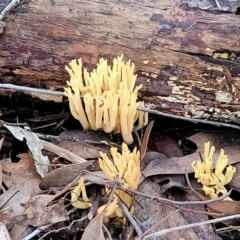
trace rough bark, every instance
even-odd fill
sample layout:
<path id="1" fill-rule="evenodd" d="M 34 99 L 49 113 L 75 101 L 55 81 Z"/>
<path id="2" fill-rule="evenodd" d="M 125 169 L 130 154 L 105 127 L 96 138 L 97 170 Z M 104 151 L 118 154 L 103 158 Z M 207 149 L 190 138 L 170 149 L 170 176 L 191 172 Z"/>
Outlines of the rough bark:
<path id="1" fill-rule="evenodd" d="M 240 110 L 238 90 L 240 86 L 240 47 L 239 10 L 238 6 L 240 2 L 215 1 L 157 0 L 79 0 L 74 1 L 58 0 L 31 0 L 22 4 L 18 10 L 8 16 L 5 29 L 0 36 L 0 81 L 5 82 L 47 88 L 64 86 L 68 76 L 63 67 L 72 59 L 81 57 L 85 66 L 90 70 L 95 66 L 101 56 L 111 60 L 117 55 L 124 54 L 126 60 L 130 59 L 135 63 L 138 75 L 138 83 L 142 83 L 141 98 L 147 103 L 154 104 L 156 110 L 183 116 L 224 121 L 234 118 L 235 112 Z"/>

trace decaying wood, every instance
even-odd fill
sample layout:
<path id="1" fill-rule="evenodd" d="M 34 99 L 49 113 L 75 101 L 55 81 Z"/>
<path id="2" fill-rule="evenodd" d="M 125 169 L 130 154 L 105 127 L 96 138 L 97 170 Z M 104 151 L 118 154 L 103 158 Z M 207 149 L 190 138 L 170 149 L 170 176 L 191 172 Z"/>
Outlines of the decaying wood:
<path id="1" fill-rule="evenodd" d="M 5 20 L 6 26 L 0 37 L 0 78 L 2 82 L 31 86 L 49 88 L 64 86 L 69 77 L 63 68 L 71 59 L 81 57 L 85 66 L 91 71 L 101 57 L 105 57 L 110 61 L 117 55 L 124 54 L 126 60 L 130 59 L 135 63 L 138 76 L 138 83 L 142 83 L 141 98 L 157 110 L 182 116 L 223 121 L 234 119 L 240 109 L 239 101 L 240 75 L 240 21 L 238 9 L 234 2 L 224 1 L 204 1 L 171 0 L 104 0 L 100 1 L 92 0 L 79 0 L 73 1 L 57 0 L 34 0 L 23 2 L 20 8 L 10 14 Z"/>

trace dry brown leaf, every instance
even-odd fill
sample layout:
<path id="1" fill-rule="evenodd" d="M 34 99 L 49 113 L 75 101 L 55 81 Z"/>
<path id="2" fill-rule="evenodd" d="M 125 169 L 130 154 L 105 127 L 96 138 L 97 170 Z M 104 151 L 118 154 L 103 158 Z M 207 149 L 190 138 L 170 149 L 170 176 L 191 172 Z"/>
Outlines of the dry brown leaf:
<path id="1" fill-rule="evenodd" d="M 197 151 L 200 152 L 204 152 L 204 144 L 205 142 L 210 141 L 211 145 L 215 146 L 216 150 L 217 149 L 223 148 L 225 150 L 226 147 L 240 145 L 240 133 L 238 132 L 233 132 L 227 131 L 229 132 L 212 132 L 208 133 L 206 132 L 202 132 L 195 134 L 188 138 L 190 141 L 194 142 L 197 146 Z"/>
<path id="2" fill-rule="evenodd" d="M 220 201 L 216 202 L 210 203 L 206 205 L 210 210 L 211 212 L 218 213 L 222 213 L 227 215 L 231 215 L 240 214 L 240 201 Z"/>
<path id="3" fill-rule="evenodd" d="M 23 204 L 28 202 L 30 198 L 31 190 L 31 183 L 27 180 L 11 188 L 0 196 L 0 209 L 1 207 L 0 215 L 0 219 L 1 219 L 3 223 L 9 223 L 14 222 L 14 220 L 15 216 L 20 215 L 24 212 L 25 208 L 24 208 Z M 11 221 L 8 220 L 11 219 Z"/>
<path id="4" fill-rule="evenodd" d="M 188 188 L 184 187 L 186 188 L 179 188 L 184 191 L 174 191 L 168 192 L 168 195 L 170 199 L 174 199 L 174 200 L 183 202 L 186 201 L 199 201 L 199 195 L 198 194 L 194 194 L 192 190 Z M 194 232 L 198 235 L 201 240 L 216 240 L 217 238 L 216 234 L 211 224 L 205 224 L 207 225 L 202 225 L 195 228 L 194 227 Z M 209 216 L 207 215 L 199 214 L 195 214 L 191 212 L 183 211 L 181 211 L 181 213 L 187 222 L 191 224 L 191 223 L 195 223 L 209 220 Z M 185 205 L 181 207 L 183 207 L 195 210 L 205 212 L 206 210 L 204 205 L 202 204 L 195 204 L 193 205 Z M 207 200 L 206 196 L 205 198 L 200 198 L 202 200 Z"/>
<path id="5" fill-rule="evenodd" d="M 223 214 L 230 215 L 240 214 L 240 201 L 216 201 L 218 202 L 214 202 L 207 204 L 206 205 L 210 211 L 210 212 Z M 195 191 L 195 194 L 192 193 L 192 195 L 195 195 L 198 196 L 202 201 L 210 199 L 209 197 L 205 196 L 204 196 L 202 192 L 200 193 L 199 191 Z"/>
<path id="6" fill-rule="evenodd" d="M 57 146 L 49 142 L 42 140 L 41 141 L 43 145 L 45 150 L 55 153 L 55 154 L 68 160 L 72 163 L 82 163 L 87 161 L 83 158 L 67 150 Z"/>
<path id="7" fill-rule="evenodd" d="M 160 135 L 155 136 L 153 135 L 151 139 L 152 145 L 155 146 L 157 152 L 159 152 L 163 154 L 167 157 L 169 158 L 178 157 L 182 157 L 183 155 L 182 151 L 177 143 L 174 139 L 169 137 L 169 136 L 158 134 Z"/>
<path id="8" fill-rule="evenodd" d="M 20 182 L 22 182 L 27 179 L 31 184 L 31 195 L 33 195 L 39 192 L 40 191 L 39 186 L 38 186 L 41 179 L 41 177 L 36 170 L 36 168 L 34 164 L 34 161 L 30 155 L 26 153 L 21 154 L 17 155 L 21 160 L 17 163 L 13 163 L 12 164 L 11 159 L 5 159 L 1 160 L 0 164 L 3 170 L 3 181 L 5 185 L 9 188 L 11 188 L 18 184 Z"/>
<path id="9" fill-rule="evenodd" d="M 36 179 L 41 180 L 41 176 L 40 175 L 36 170 L 36 169 L 33 158 L 27 153 L 23 153 L 16 156 L 20 158 L 20 161 L 16 163 L 11 162 L 11 159 L 6 159 L 2 162 L 1 163 L 3 170 L 8 173 L 13 173 L 18 174 L 18 175 L 28 179 Z"/>
<path id="10" fill-rule="evenodd" d="M 49 224 L 53 224 L 55 223 L 64 221 L 69 220 L 67 211 L 66 211 L 64 203 L 64 200 L 59 200 L 57 203 L 46 207 L 47 204 L 44 204 L 43 202 L 38 205 L 39 202 L 31 202 L 31 206 L 30 207 L 28 203 L 28 207 L 26 210 L 22 215 L 15 218 L 15 222 L 19 225 L 26 226 L 31 225 L 37 227 L 37 226 L 41 226 Z M 44 197 L 43 200 L 44 202 Z"/>
<path id="11" fill-rule="evenodd" d="M 5 224 L 4 224 L 0 222 L 0 239 L 3 240 L 12 240 L 8 232 L 8 230 Z"/>
<path id="12" fill-rule="evenodd" d="M 106 176 L 104 172 L 102 171 L 96 171 L 94 172 L 84 173 L 84 179 L 92 183 L 98 184 L 101 185 L 114 184 L 114 181 L 106 178 Z"/>
<path id="13" fill-rule="evenodd" d="M 32 225 L 33 226 L 39 226 L 56 223 L 62 221 L 68 220 L 68 215 L 64 204 L 64 200 L 59 200 L 57 204 L 52 205 L 48 206 L 56 197 L 56 195 L 37 195 L 26 202 L 18 198 L 18 205 L 21 205 L 21 209 L 18 211 L 14 211 L 14 215 L 9 209 L 0 212 L 0 219 L 4 219 L 4 223 L 8 224 L 12 223 L 24 226 Z"/>
<path id="14" fill-rule="evenodd" d="M 194 135 L 189 138 L 190 140 L 195 142 L 198 148 L 196 152 L 190 155 L 185 156 L 176 158 L 176 157 L 169 159 L 160 159 L 156 155 L 156 159 L 151 161 L 148 166 L 144 169 L 143 173 L 145 177 L 150 176 L 161 174 L 179 174 L 192 173 L 194 169 L 190 166 L 192 162 L 199 159 L 199 153 L 204 154 L 204 142 L 210 141 L 212 146 L 213 144 L 216 148 L 214 155 L 214 164 L 219 154 L 222 147 L 229 158 L 228 164 L 232 164 L 240 162 L 239 154 L 240 156 L 240 149 L 239 145 L 240 133 L 234 133 L 228 132 L 226 133 L 199 133 Z"/>
<path id="15" fill-rule="evenodd" d="M 95 131 L 91 130 L 87 131 L 81 131 L 76 130 L 72 131 L 68 131 L 62 132 L 59 136 L 59 140 L 62 141 L 70 141 L 74 140 L 79 142 L 90 141 L 97 142 L 104 141 L 109 142 L 111 141 L 110 134 L 100 131 Z"/>
<path id="16" fill-rule="evenodd" d="M 15 224 L 11 230 L 9 232 L 10 235 L 12 240 L 19 240 L 21 236 L 28 227 L 29 226 L 21 226 L 17 224 Z"/>
<path id="17" fill-rule="evenodd" d="M 134 215 L 140 222 L 144 222 L 153 216 L 154 223 L 152 224 L 156 224 L 176 210 L 173 206 L 166 205 L 159 202 L 155 202 L 151 199 L 137 195 L 136 195 L 134 203 L 134 209 L 135 207 Z M 174 215 L 170 217 L 159 225 L 153 230 L 157 231 L 168 228 L 176 227 L 176 226 L 188 224 L 182 216 L 180 212 L 179 212 Z M 161 237 L 162 240 L 183 239 L 199 240 L 198 236 L 195 233 L 193 229 L 190 229 L 171 233 Z M 157 196 L 161 197 L 161 192 L 158 184 L 154 183 L 150 180 L 146 180 L 140 184 L 137 191 L 147 194 L 151 196 Z"/>
<path id="18" fill-rule="evenodd" d="M 87 161 L 87 162 L 76 164 L 70 164 L 57 169 L 50 172 L 43 178 L 39 185 L 40 188 L 44 190 L 46 190 L 52 187 L 61 187 L 66 185 L 73 181 L 78 175 L 80 177 L 83 171 L 84 170 L 95 162 L 96 161 Z"/>
<path id="19" fill-rule="evenodd" d="M 47 207 L 42 204 L 37 205 L 37 203 L 33 202 L 29 202 L 27 209 L 23 213 L 14 215 L 15 216 L 11 216 L 8 214 L 4 214 L 0 213 L 0 217 L 4 219 L 4 223 L 8 224 L 12 223 L 17 224 L 21 226 L 29 226 L 27 225 L 36 226 L 41 226 L 49 224 L 53 224 L 59 222 L 68 220 L 68 214 L 65 208 L 64 201 L 65 200 L 60 200 L 55 204 Z M 32 204 L 31 206 L 29 205 Z"/>
<path id="20" fill-rule="evenodd" d="M 194 161 L 199 159 L 199 153 L 198 151 L 194 153 L 183 157 L 167 159 L 162 159 L 160 160 L 158 159 L 151 161 L 143 171 L 144 176 L 146 177 L 161 174 L 182 174 L 195 172 L 194 171 L 190 164 Z M 240 151 L 240 147 L 238 146 L 227 146 L 225 147 L 224 148 L 225 152 L 228 156 L 229 162 L 228 160 L 228 164 L 233 164 L 239 162 L 240 162 L 240 157 L 239 159 Z M 214 156 L 214 164 L 215 164 L 220 152 L 220 149 L 219 149 L 215 151 Z M 203 150 L 201 153 L 204 154 Z"/>
<path id="21" fill-rule="evenodd" d="M 157 183 L 159 184 L 160 183 L 161 190 L 163 193 L 169 189 L 173 187 L 184 187 L 186 186 L 186 182 L 185 177 L 184 175 L 176 175 L 170 174 L 172 175 L 165 174 L 167 175 L 160 175 L 154 176 L 152 180 Z"/>
<path id="22" fill-rule="evenodd" d="M 86 228 L 82 236 L 81 240 L 97 240 L 95 239 L 101 240 L 105 240 L 105 239 L 102 228 L 103 220 L 103 213 L 102 213 L 98 215 L 93 219 L 92 219 Z"/>
<path id="23" fill-rule="evenodd" d="M 17 139 L 21 141 L 27 140 L 26 141 L 26 142 L 30 151 L 31 151 L 34 160 L 37 164 L 36 167 L 37 171 L 42 177 L 47 174 L 48 170 L 48 166 L 50 163 L 47 156 L 43 156 L 42 152 L 43 146 L 40 140 L 35 133 L 26 130 L 20 127 L 12 126 L 8 126 L 7 124 L 3 124 L 3 126 L 7 128 L 14 136 Z"/>
<path id="24" fill-rule="evenodd" d="M 85 159 L 92 159 L 100 157 L 99 153 L 99 149 L 98 149 L 87 144 L 82 142 L 63 141 L 62 141 L 58 144 L 58 146 L 67 150 L 79 156 L 80 156 Z"/>

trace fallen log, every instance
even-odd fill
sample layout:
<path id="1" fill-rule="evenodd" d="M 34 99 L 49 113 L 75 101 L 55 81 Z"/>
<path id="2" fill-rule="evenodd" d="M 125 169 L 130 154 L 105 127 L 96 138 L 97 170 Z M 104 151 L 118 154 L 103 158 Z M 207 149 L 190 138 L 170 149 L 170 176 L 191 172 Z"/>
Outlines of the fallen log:
<path id="1" fill-rule="evenodd" d="M 214 120 L 221 122 L 238 122 L 240 77 L 240 49 L 239 8 L 232 2 L 223 1 L 214 3 L 206 1 L 202 2 L 195 1 L 139 0 L 107 0 L 103 1 L 85 0 L 80 1 L 50 0 L 33 0 L 24 2 L 3 19 L 0 40 L 0 82 L 49 89 L 61 89 L 69 78 L 63 67 L 72 59 L 81 57 L 85 67 L 90 70 L 95 67 L 100 57 L 106 58 L 111 62 L 116 55 L 124 54 L 125 60 L 131 59 L 135 63 L 138 76 L 137 83 L 144 84 L 139 96 L 153 109 L 170 114 L 199 119 Z M 6 1 L 3 1 L 0 6 L 3 10 Z"/>

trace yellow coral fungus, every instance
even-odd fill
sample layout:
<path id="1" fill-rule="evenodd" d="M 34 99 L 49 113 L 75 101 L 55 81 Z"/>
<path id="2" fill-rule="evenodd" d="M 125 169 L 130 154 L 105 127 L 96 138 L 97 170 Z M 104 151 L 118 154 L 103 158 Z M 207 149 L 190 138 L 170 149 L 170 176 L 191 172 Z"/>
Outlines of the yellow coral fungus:
<path id="1" fill-rule="evenodd" d="M 79 181 L 79 183 L 77 187 L 71 192 L 71 200 L 72 204 L 75 208 L 86 209 L 91 207 L 92 205 L 92 204 L 87 196 L 85 187 L 84 183 L 84 179 L 82 176 Z M 81 197 L 79 196 L 82 195 L 82 201 L 77 198 Z"/>
<path id="2" fill-rule="evenodd" d="M 114 180 L 117 174 L 119 182 L 121 182 L 123 187 L 131 189 L 136 190 L 141 177 L 140 162 L 139 163 L 140 156 L 140 152 L 135 149 L 131 153 L 124 142 L 122 145 L 122 154 L 118 153 L 116 148 L 113 147 L 110 149 L 113 161 L 110 160 L 105 153 L 100 152 L 101 159 L 99 157 L 99 163 L 100 167 L 109 179 Z M 119 189 L 115 191 L 114 200 L 110 204 L 107 211 L 104 216 L 107 217 L 113 217 L 122 215 L 122 214 L 118 205 L 115 201 L 118 201 L 115 199 L 119 199 L 125 203 L 127 207 L 131 208 L 132 201 L 132 197 L 127 193 Z M 98 214 L 101 213 L 105 206 L 105 204 L 98 209 Z M 112 191 L 106 187 L 105 192 L 108 194 Z"/>
<path id="3" fill-rule="evenodd" d="M 236 168 L 230 165 L 226 168 L 228 162 L 228 158 L 225 154 L 223 149 L 222 148 L 219 156 L 216 162 L 215 170 L 212 169 L 214 169 L 213 162 L 213 156 L 215 149 L 214 145 L 213 147 L 212 145 L 210 149 L 210 142 L 206 142 L 205 145 L 204 161 L 199 160 L 192 163 L 192 166 L 195 172 L 195 178 L 197 178 L 199 183 L 200 182 L 203 186 L 203 190 L 207 196 L 208 195 L 211 198 L 216 198 L 220 194 L 224 194 L 228 192 L 224 186 L 224 185 L 228 184 L 232 179 L 233 178 L 233 174 L 236 172 Z M 229 197 L 224 199 L 225 200 L 232 200 Z M 226 169 L 225 173 L 224 174 L 225 167 Z"/>
<path id="4" fill-rule="evenodd" d="M 132 153 L 124 142 L 122 145 L 122 153 L 119 153 L 115 147 L 111 147 L 110 151 L 112 156 L 112 160 L 109 159 L 106 153 L 100 152 L 99 165 L 109 180 L 114 180 L 118 175 L 118 180 L 124 188 L 128 188 L 133 190 L 137 189 L 141 176 L 140 161 L 140 154 L 135 147 Z M 114 193 L 112 201 L 109 204 L 105 210 L 106 204 L 99 207 L 96 214 L 100 214 L 105 208 L 104 217 L 106 221 L 109 218 L 118 217 L 122 217 L 123 215 L 122 211 L 118 204 L 119 198 L 129 209 L 133 214 L 132 200 L 132 196 L 122 190 L 117 189 Z M 85 209 L 90 208 L 93 204 L 89 201 L 93 199 L 87 197 L 86 190 L 84 184 L 84 178 L 81 176 L 78 186 L 72 191 L 71 195 L 71 199 L 72 205 L 76 208 Z M 111 193 L 112 189 L 105 188 L 103 196 L 107 196 Z M 82 196 L 82 200 L 79 200 L 80 195 Z"/>
<path id="5" fill-rule="evenodd" d="M 144 107 L 144 102 L 137 102 L 137 97 L 139 89 L 141 89 L 142 85 L 135 87 L 137 75 L 134 74 L 134 64 L 129 61 L 125 63 L 122 55 L 114 59 L 112 67 L 108 65 L 107 60 L 101 58 L 96 69 L 89 73 L 86 69 L 82 70 L 82 63 L 81 58 L 77 60 L 73 60 L 69 63 L 70 67 L 66 66 L 65 68 L 70 76 L 70 81 L 67 81 L 68 87 L 65 88 L 65 94 L 68 98 L 71 112 L 76 119 L 79 120 L 84 129 L 91 129 L 96 130 L 101 129 L 108 133 L 110 132 L 119 133 L 121 132 L 124 140 L 128 144 L 133 143 L 132 132 L 135 122 L 138 122 L 136 129 L 139 130 L 148 123 L 148 114 L 137 110 L 138 107 Z M 79 97 L 84 94 L 83 98 Z"/>

